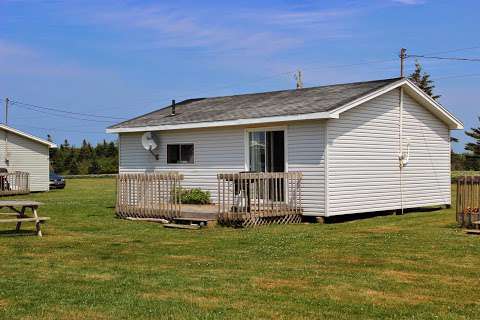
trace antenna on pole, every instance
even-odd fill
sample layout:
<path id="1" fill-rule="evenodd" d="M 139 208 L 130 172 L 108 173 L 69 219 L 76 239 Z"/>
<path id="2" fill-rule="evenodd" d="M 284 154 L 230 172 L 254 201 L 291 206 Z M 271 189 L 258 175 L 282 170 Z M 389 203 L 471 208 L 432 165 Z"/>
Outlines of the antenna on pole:
<path id="1" fill-rule="evenodd" d="M 400 58 L 400 77 L 404 77 L 404 62 L 407 56 L 406 54 L 406 50 L 405 48 L 401 48 L 399 56 Z"/>
<path id="2" fill-rule="evenodd" d="M 302 74 L 301 70 L 298 70 L 296 74 L 295 73 L 294 77 L 296 81 L 296 88 L 299 89 L 303 88 L 303 85 Z"/>
<path id="3" fill-rule="evenodd" d="M 8 114 L 9 102 L 9 98 L 5 98 L 5 118 L 4 120 L 6 125 L 8 125 Z"/>

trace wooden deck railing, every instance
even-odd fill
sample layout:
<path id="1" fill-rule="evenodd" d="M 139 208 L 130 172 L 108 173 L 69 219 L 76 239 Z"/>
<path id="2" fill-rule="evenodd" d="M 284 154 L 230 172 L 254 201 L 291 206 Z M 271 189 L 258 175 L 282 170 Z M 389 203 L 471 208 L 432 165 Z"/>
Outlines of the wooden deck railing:
<path id="1" fill-rule="evenodd" d="M 117 195 L 116 212 L 118 216 L 125 218 L 129 217 L 136 218 L 160 218 L 169 219 L 180 216 L 181 206 L 178 190 L 181 188 L 181 183 L 183 176 L 177 173 L 172 173 L 149 173 L 127 174 L 119 174 L 117 178 Z"/>
<path id="2" fill-rule="evenodd" d="M 218 181 L 218 191 L 219 223 L 232 226 L 252 226 L 261 224 L 280 223 L 293 223 L 301 221 L 302 203 L 301 184 L 302 176 L 302 172 L 249 173 L 221 173 L 217 175 Z"/>
<path id="3" fill-rule="evenodd" d="M 456 201 L 457 215 L 457 222 L 463 227 L 475 227 L 479 229 L 480 225 L 473 223 L 479 221 L 480 221 L 480 176 L 466 176 L 464 177 L 459 177 L 457 180 L 457 197 Z"/>
<path id="4" fill-rule="evenodd" d="M 25 172 L 16 171 L 14 172 L 4 173 L 0 173 L 0 196 L 7 195 L 27 194 L 30 192 L 29 183 L 29 173 Z"/>

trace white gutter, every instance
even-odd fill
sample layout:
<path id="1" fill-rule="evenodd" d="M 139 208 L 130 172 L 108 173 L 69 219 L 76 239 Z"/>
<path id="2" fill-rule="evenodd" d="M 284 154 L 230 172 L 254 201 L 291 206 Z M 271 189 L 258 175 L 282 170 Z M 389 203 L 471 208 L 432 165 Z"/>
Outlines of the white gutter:
<path id="1" fill-rule="evenodd" d="M 11 127 L 7 125 L 3 124 L 0 124 L 0 129 L 2 129 L 6 131 L 6 132 L 10 132 L 26 138 L 46 145 L 50 147 L 51 148 L 56 148 L 57 146 L 56 144 L 47 140 L 34 136 L 30 134 Z"/>
<path id="2" fill-rule="evenodd" d="M 259 118 L 243 119 L 219 121 L 189 123 L 170 125 L 164 125 L 120 128 L 107 128 L 106 133 L 116 133 L 137 132 L 154 131 L 175 130 L 184 129 L 203 128 L 222 127 L 229 126 L 250 125 L 277 122 L 283 122 L 305 120 L 327 119 L 332 118 L 338 118 L 338 116 L 333 115 L 329 112 L 320 112 L 314 113 L 293 115 L 265 117 Z"/>
<path id="3" fill-rule="evenodd" d="M 339 117 L 341 113 L 366 102 L 390 91 L 399 87 L 406 89 L 410 93 L 423 102 L 422 105 L 428 109 L 443 121 L 448 124 L 449 128 L 455 130 L 460 130 L 464 129 L 463 123 L 436 101 L 420 89 L 408 79 L 401 79 L 376 91 L 359 98 L 340 107 L 330 112 L 335 116 Z"/>

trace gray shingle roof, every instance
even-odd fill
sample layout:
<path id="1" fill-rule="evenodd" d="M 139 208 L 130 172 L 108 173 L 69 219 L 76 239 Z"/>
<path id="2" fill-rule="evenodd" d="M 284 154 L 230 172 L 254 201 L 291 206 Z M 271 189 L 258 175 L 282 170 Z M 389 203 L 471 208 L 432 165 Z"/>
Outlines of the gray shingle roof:
<path id="1" fill-rule="evenodd" d="M 347 103 L 370 93 L 401 79 L 398 78 L 378 80 L 316 87 L 269 92 L 184 100 L 176 104 L 176 116 L 171 116 L 170 106 L 152 112 L 112 126 L 108 129 L 166 125 L 173 125 L 189 123 L 219 121 L 268 117 L 276 116 L 295 115 L 331 111 Z"/>

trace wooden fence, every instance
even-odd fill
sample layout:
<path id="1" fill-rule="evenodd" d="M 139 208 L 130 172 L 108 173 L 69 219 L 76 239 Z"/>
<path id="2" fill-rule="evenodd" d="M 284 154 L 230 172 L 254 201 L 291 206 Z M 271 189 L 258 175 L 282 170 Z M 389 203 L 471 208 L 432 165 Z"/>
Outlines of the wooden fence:
<path id="1" fill-rule="evenodd" d="M 302 172 L 276 172 L 274 173 L 221 173 L 217 175 L 218 181 L 218 220 L 220 224 L 243 227 L 275 223 L 297 223 L 301 222 L 302 207 L 302 197 L 301 190 Z"/>
<path id="2" fill-rule="evenodd" d="M 29 173 L 25 172 L 16 171 L 14 172 L 4 173 L 0 173 L 0 196 L 6 195 L 10 195 L 27 194 L 30 192 L 29 183 Z"/>
<path id="3" fill-rule="evenodd" d="M 140 173 L 136 174 L 119 174 L 117 178 L 117 193 L 116 212 L 119 217 L 125 218 L 129 217 L 136 218 L 156 218 L 171 219 L 180 216 L 181 208 L 181 203 L 178 190 L 180 190 L 183 176 L 177 173 Z"/>
<path id="4" fill-rule="evenodd" d="M 457 221 L 462 227 L 466 227 L 471 228 L 471 227 L 480 228 L 480 225 L 475 223 L 476 222 L 480 221 L 480 176 L 467 176 L 458 178 L 457 183 L 457 200 L 456 204 L 457 212 Z"/>

